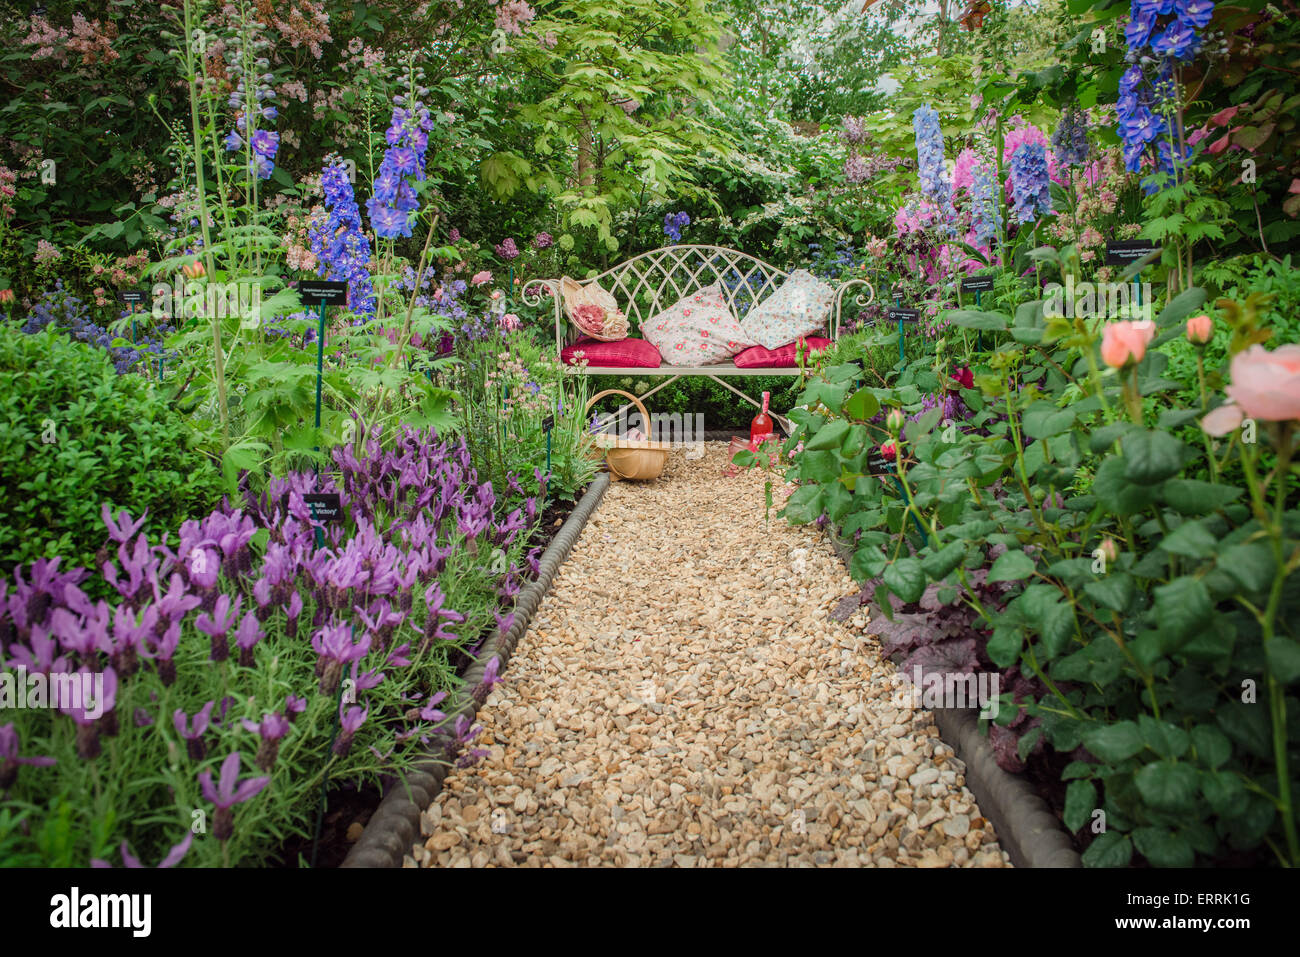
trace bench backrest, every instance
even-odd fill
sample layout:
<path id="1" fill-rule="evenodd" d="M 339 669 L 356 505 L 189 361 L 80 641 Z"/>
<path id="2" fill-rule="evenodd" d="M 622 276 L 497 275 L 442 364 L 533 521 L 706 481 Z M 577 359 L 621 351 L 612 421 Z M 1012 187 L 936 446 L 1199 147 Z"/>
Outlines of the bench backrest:
<path id="1" fill-rule="evenodd" d="M 590 279 L 580 279 L 582 283 L 597 282 L 614 296 L 635 328 L 684 297 L 719 281 L 728 303 L 739 318 L 743 318 L 749 309 L 769 296 L 789 274 L 785 271 L 738 250 L 708 245 L 680 244 L 654 250 L 625 261 Z M 558 279 L 539 279 L 528 282 L 521 292 L 528 305 L 539 305 L 546 291 L 555 297 L 557 352 L 567 340 L 577 338 L 576 330 L 567 327 L 562 318 Z M 837 287 L 834 314 L 831 321 L 831 337 L 835 338 L 838 332 L 840 303 L 845 289 L 852 284 L 870 285 L 864 281 L 852 281 Z"/>

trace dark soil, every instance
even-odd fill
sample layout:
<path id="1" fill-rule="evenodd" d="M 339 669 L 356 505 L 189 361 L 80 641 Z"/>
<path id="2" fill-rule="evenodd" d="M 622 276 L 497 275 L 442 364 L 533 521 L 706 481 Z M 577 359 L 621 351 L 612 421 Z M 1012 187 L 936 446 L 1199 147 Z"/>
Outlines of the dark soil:
<path id="1" fill-rule="evenodd" d="M 334 784 L 328 793 L 320 831 L 320 839 L 315 848 L 317 868 L 333 868 L 341 865 L 360 831 L 366 825 L 381 801 L 384 792 L 397 780 L 393 777 L 384 777 L 381 788 L 371 784 L 361 789 L 350 783 Z M 549 500 L 544 509 L 540 521 L 527 540 L 525 551 L 540 546 L 544 550 L 554 538 L 586 489 L 578 490 L 576 499 Z M 294 868 L 311 865 L 314 843 L 311 837 L 294 835 L 288 839 L 273 860 L 271 866 Z M 458 676 L 462 676 L 475 659 L 457 648 L 450 657 Z M 479 643 L 489 636 L 485 632 Z"/>

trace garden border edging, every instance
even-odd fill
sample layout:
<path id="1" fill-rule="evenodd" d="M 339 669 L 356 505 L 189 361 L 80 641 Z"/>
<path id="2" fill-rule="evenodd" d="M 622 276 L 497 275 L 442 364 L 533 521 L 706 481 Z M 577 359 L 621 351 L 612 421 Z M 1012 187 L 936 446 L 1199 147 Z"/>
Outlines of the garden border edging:
<path id="1" fill-rule="evenodd" d="M 999 843 L 1007 852 L 1016 867 L 1039 868 L 1080 868 L 1083 864 L 1069 836 L 1043 799 L 1028 781 L 1001 768 L 996 762 L 993 750 L 979 728 L 975 709 L 935 708 L 931 713 L 942 738 L 966 767 L 965 778 L 983 813 L 993 825 Z M 831 533 L 829 539 L 835 552 L 847 569 L 851 558 L 850 550 Z"/>
<path id="2" fill-rule="evenodd" d="M 445 743 L 427 752 L 404 779 L 391 786 L 341 865 L 345 868 L 399 868 L 420 834 L 420 816 L 441 790 L 453 753 Z M 538 576 L 520 591 L 514 609 L 514 619 L 508 631 L 495 633 L 485 642 L 475 662 L 465 672 L 462 685 L 445 708 L 448 722 L 454 722 L 460 715 L 472 722 L 479 708 L 473 692 L 482 681 L 487 665 L 494 657 L 499 658 L 502 672 L 550 587 L 559 568 L 566 560 L 591 514 L 599 504 L 610 481 L 609 472 L 599 472 L 540 558 Z"/>

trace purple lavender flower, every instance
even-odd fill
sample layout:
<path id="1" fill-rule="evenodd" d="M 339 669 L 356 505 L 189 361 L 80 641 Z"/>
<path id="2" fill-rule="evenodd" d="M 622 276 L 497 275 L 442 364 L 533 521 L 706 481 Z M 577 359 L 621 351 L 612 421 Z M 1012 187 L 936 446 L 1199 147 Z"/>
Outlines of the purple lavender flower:
<path id="1" fill-rule="evenodd" d="M 368 715 L 368 710 L 364 710 L 358 706 L 354 706 L 341 716 L 340 727 L 340 733 L 333 745 L 333 753 L 342 756 L 347 754 L 351 748 L 356 733 L 365 721 Z"/>
<path id="2" fill-rule="evenodd" d="M 125 510 L 121 510 L 118 514 L 116 522 L 112 518 L 108 503 L 103 503 L 101 510 L 101 517 L 104 523 L 108 528 L 110 540 L 122 544 L 127 544 L 132 539 L 145 523 L 148 513 L 147 509 L 136 522 L 131 523 L 129 513 Z"/>
<path id="3" fill-rule="evenodd" d="M 213 616 L 201 612 L 196 619 L 195 626 L 198 630 L 210 636 L 211 642 L 210 660 L 217 662 L 226 660 L 229 656 L 227 633 L 237 620 L 242 602 L 242 596 L 236 596 L 233 605 L 228 595 L 222 593 L 217 597 Z"/>
<path id="4" fill-rule="evenodd" d="M 227 841 L 233 834 L 233 806 L 246 802 L 259 793 L 271 782 L 269 777 L 254 778 L 238 782 L 241 763 L 240 752 L 233 752 L 222 762 L 218 786 L 214 787 L 211 771 L 205 770 L 198 775 L 203 797 L 215 805 L 214 836 L 220 841 Z"/>
<path id="5" fill-rule="evenodd" d="M 181 842 L 173 846 L 161 862 L 157 865 L 157 869 L 171 869 L 182 860 L 191 846 L 194 834 L 190 831 Z M 124 838 L 119 848 L 125 869 L 141 869 L 145 866 L 130 852 L 128 843 Z M 98 859 L 93 859 L 89 865 L 93 868 L 111 868 L 108 862 Z"/>
<path id="6" fill-rule="evenodd" d="M 57 764 L 53 757 L 20 757 L 18 752 L 20 741 L 18 731 L 13 723 L 0 725 L 0 794 L 8 790 L 14 783 L 20 765 L 49 767 Z"/>
<path id="7" fill-rule="evenodd" d="M 191 722 L 183 709 L 177 709 L 173 715 L 173 723 L 177 732 L 187 743 L 187 753 L 193 761 L 202 761 L 206 755 L 206 745 L 203 737 L 211 724 L 211 714 L 216 702 L 210 699 L 195 715 Z"/>
<path id="8" fill-rule="evenodd" d="M 277 758 L 280 740 L 285 737 L 290 728 L 290 721 L 277 712 L 267 712 L 259 724 L 244 718 L 242 724 L 247 731 L 259 734 L 261 741 L 255 760 L 258 767 L 269 774 Z"/>
<path id="9" fill-rule="evenodd" d="M 364 634 L 359 642 L 353 643 L 351 626 L 344 624 L 323 627 L 312 637 L 312 646 L 319 656 L 319 665 L 322 669 L 319 690 L 321 694 L 332 695 L 337 688 L 345 666 L 361 659 L 370 650 L 371 640 L 370 634 Z"/>

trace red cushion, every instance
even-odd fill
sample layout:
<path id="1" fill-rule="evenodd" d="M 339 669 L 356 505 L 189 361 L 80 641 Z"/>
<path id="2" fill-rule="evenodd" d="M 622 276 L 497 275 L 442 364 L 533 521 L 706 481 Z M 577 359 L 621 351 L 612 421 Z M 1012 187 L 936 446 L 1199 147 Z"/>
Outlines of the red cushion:
<path id="1" fill-rule="evenodd" d="M 618 341 L 610 342 L 584 337 L 561 350 L 561 361 L 566 364 L 576 364 L 575 353 L 581 351 L 589 367 L 654 368 L 660 367 L 662 361 L 659 351 L 650 343 L 642 339 L 629 337 Z"/>
<path id="2" fill-rule="evenodd" d="M 770 350 L 760 346 L 753 346 L 736 355 L 733 361 L 737 368 L 761 367 L 766 368 L 792 368 L 796 366 L 796 341 Z M 805 341 L 810 352 L 820 351 L 832 345 L 831 340 L 818 337 L 807 337 Z"/>

